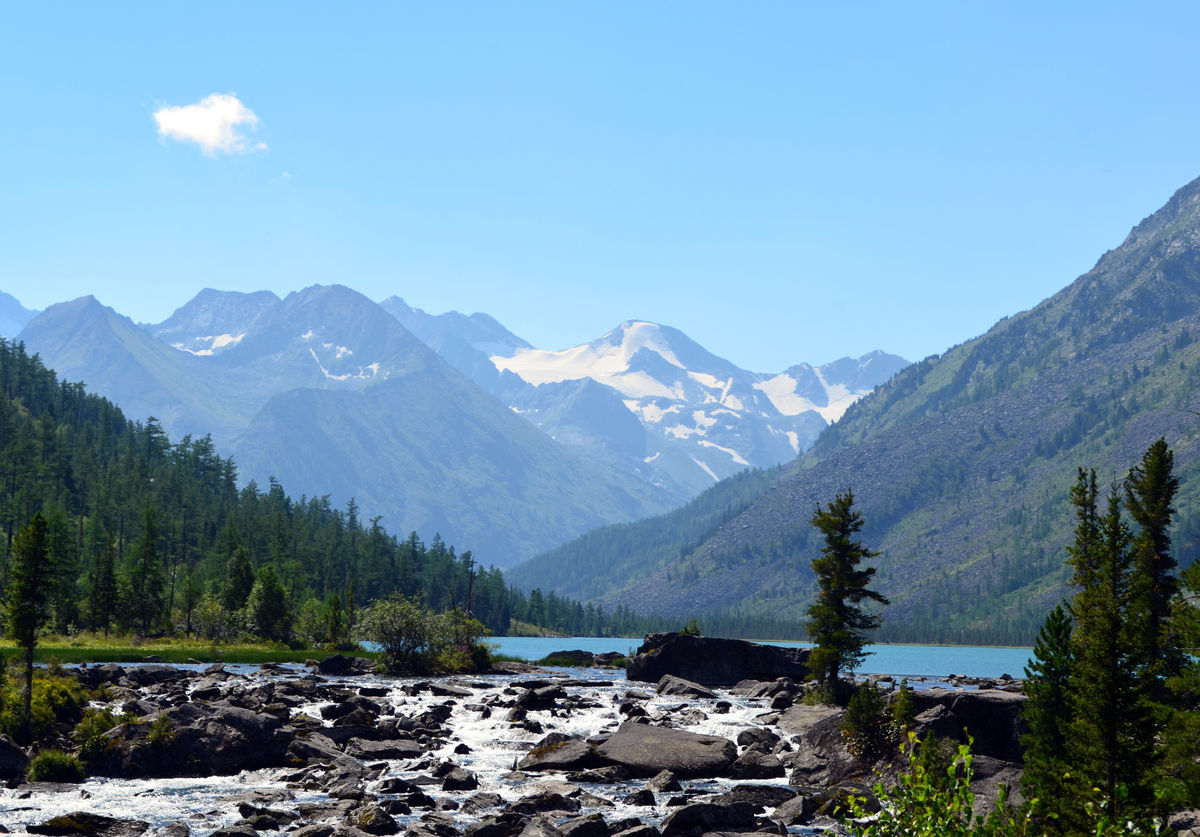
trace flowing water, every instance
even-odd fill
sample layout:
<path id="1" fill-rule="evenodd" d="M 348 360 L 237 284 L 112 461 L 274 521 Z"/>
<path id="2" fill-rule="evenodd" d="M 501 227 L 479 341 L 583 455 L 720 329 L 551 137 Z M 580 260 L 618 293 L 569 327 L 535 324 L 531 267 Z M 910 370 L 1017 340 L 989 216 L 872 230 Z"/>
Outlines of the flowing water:
<path id="1" fill-rule="evenodd" d="M 539 785 L 561 779 L 560 774 L 514 774 L 514 765 L 546 732 L 557 731 L 586 737 L 615 729 L 623 719 L 616 708 L 629 688 L 652 691 L 650 684 L 627 683 L 622 672 L 577 669 L 554 672 L 565 681 L 568 694 L 584 698 L 589 707 L 571 713 L 534 711 L 528 714 L 543 725 L 544 733 L 530 732 L 505 721 L 506 709 L 496 706 L 490 717 L 484 717 L 478 705 L 489 698 L 510 699 L 519 691 L 514 684 L 531 679 L 530 674 L 437 679 L 442 682 L 471 688 L 472 697 L 447 699 L 424 692 L 413 696 L 404 691 L 417 680 L 363 676 L 328 680 L 350 686 L 370 685 L 388 688 L 387 701 L 399 715 L 416 715 L 433 705 L 453 701 L 452 716 L 445 726 L 454 732 L 438 748 L 417 761 L 389 761 L 381 778 L 396 777 L 408 779 L 427 774 L 437 761 L 451 760 L 476 774 L 481 787 L 466 793 L 442 793 L 430 785 L 426 791 L 436 797 L 449 796 L 459 803 L 478 792 L 491 791 L 510 802 L 538 791 Z M 147 820 L 157 828 L 179 820 L 188 823 L 192 834 L 200 837 L 240 819 L 233 798 L 256 789 L 284 794 L 288 800 L 272 807 L 290 807 L 327 798 L 321 793 L 288 788 L 282 777 L 290 770 L 261 770 L 230 777 L 141 780 L 90 779 L 80 785 L 50 792 L 36 788 L 0 789 L 0 822 L 15 833 L 55 815 L 86 810 L 115 817 Z M 754 718 L 769 711 L 765 699 L 750 699 L 720 692 L 731 708 L 720 714 L 711 700 L 654 696 L 642 703 L 651 716 L 662 712 L 678 719 L 681 706 L 701 710 L 677 725 L 686 730 L 734 739 L 741 730 L 758 724 Z M 620 799 L 645 786 L 644 779 L 613 785 L 584 785 L 584 790 L 605 801 L 583 811 L 600 810 L 608 820 L 634 816 L 657 822 L 671 810 L 660 805 L 654 808 L 625 805 Z M 734 783 L 711 780 L 684 781 L 685 788 L 721 791 Z M 226 670 L 243 672 L 251 681 L 287 675 L 261 672 L 253 666 L 228 666 Z M 320 717 L 321 703 L 299 709 L 312 717 Z M 416 810 L 411 817 L 397 817 L 402 826 L 424 813 Z M 456 815 L 460 828 L 478 818 Z M 471 751 L 457 755 L 453 749 L 464 743 Z M 785 778 L 760 783 L 786 784 Z"/>

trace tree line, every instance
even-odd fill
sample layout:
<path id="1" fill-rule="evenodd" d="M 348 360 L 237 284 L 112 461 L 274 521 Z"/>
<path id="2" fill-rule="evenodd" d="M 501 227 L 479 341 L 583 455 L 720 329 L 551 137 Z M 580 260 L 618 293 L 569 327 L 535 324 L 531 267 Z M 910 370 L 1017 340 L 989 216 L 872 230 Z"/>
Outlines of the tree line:
<path id="1" fill-rule="evenodd" d="M 470 550 L 459 552 L 436 535 L 426 544 L 415 531 L 402 538 L 386 530 L 379 517 L 366 518 L 352 499 L 341 509 L 333 506 L 328 495 L 292 499 L 273 477 L 264 488 L 253 481 L 239 488 L 235 461 L 219 454 L 209 436 L 171 441 L 156 418 L 133 422 L 108 400 L 88 392 L 82 383 L 63 382 L 22 345 L 0 339 L 0 533 L 4 546 L 0 570 L 0 593 L 10 600 L 19 535 L 36 522 L 44 563 L 37 581 L 46 598 L 38 609 L 47 626 L 63 635 L 81 630 L 198 635 L 213 639 L 242 635 L 336 643 L 347 638 L 357 610 L 370 601 L 396 594 L 417 598 L 434 611 L 463 609 L 495 633 L 508 633 L 512 618 L 566 633 L 602 635 L 642 628 L 629 612 L 612 613 L 537 590 L 527 596 L 509 585 L 498 568 L 481 566 Z"/>

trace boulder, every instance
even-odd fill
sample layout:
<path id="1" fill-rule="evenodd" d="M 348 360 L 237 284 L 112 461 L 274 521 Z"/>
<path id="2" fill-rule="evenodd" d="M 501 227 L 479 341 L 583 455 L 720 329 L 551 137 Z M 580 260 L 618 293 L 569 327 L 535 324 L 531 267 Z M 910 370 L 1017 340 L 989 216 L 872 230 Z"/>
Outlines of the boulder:
<path id="1" fill-rule="evenodd" d="M 374 673 L 374 663 L 369 659 L 357 657 L 349 657 L 339 654 L 335 654 L 318 661 L 314 666 L 320 674 L 330 676 L 345 676 Z"/>
<path id="2" fill-rule="evenodd" d="M 674 633 L 648 634 L 634 657 L 629 659 L 626 669 L 627 679 L 657 683 L 664 675 L 673 675 L 707 686 L 732 686 L 746 680 L 772 681 L 784 677 L 803 680 L 808 676 L 807 661 L 810 649 L 760 645 L 741 640 L 691 636 Z"/>
<path id="3" fill-rule="evenodd" d="M 24 775 L 28 762 L 28 757 L 23 749 L 18 746 L 6 735 L 0 735 L 0 780 L 16 779 Z"/>
<path id="4" fill-rule="evenodd" d="M 346 753 L 356 758 L 369 761 L 382 760 L 393 760 L 417 758 L 422 755 L 424 751 L 420 744 L 413 740 L 403 739 L 388 741 L 375 741 L 354 737 L 349 740 L 346 745 Z"/>
<path id="5" fill-rule="evenodd" d="M 661 827 L 661 837 L 699 837 L 704 834 L 720 831 L 754 831 L 756 827 L 753 806 L 746 802 L 721 803 L 699 802 L 684 806 L 675 811 L 664 820 Z"/>
<path id="6" fill-rule="evenodd" d="M 622 766 L 637 776 L 653 776 L 664 770 L 669 770 L 683 778 L 721 776 L 737 757 L 737 746 L 729 739 L 625 721 L 608 740 L 596 747 L 596 755 L 602 762 Z"/>
<path id="7" fill-rule="evenodd" d="M 706 698 L 716 700 L 717 696 L 713 691 L 697 683 L 672 675 L 665 675 L 658 681 L 657 688 L 658 694 L 672 696 L 682 696 Z"/>
<path id="8" fill-rule="evenodd" d="M 149 827 L 148 822 L 137 820 L 123 820 L 88 812 L 75 812 L 54 817 L 40 824 L 31 825 L 26 828 L 30 834 L 57 835 L 86 835 L 90 837 L 136 837 L 145 833 Z"/>
<path id="9" fill-rule="evenodd" d="M 566 650 L 555 651 L 545 656 L 547 660 L 553 660 L 558 664 L 584 667 L 591 666 L 595 657 L 594 653 L 578 649 Z"/>
<path id="10" fill-rule="evenodd" d="M 553 770 L 574 771 L 585 770 L 599 763 L 594 746 L 581 739 L 560 733 L 552 733 L 540 740 L 518 764 L 520 770 Z"/>
<path id="11" fill-rule="evenodd" d="M 952 722 L 956 730 L 956 738 L 965 743 L 963 730 L 974 739 L 972 750 L 976 755 L 983 755 L 1018 764 L 1023 762 L 1023 749 L 1019 739 L 1026 730 L 1026 725 L 1020 713 L 1026 699 L 1023 694 L 997 689 L 959 690 L 935 688 L 915 691 L 913 697 L 918 716 L 937 706 L 947 709 L 953 717 L 951 722 L 944 718 L 939 720 L 939 726 L 944 729 Z"/>

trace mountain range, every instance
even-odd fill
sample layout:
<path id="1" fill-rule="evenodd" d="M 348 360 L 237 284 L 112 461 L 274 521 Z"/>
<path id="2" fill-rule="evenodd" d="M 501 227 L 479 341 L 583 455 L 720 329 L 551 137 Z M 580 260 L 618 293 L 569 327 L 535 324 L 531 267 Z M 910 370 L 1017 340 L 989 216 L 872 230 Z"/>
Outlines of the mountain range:
<path id="1" fill-rule="evenodd" d="M 1038 306 L 1002 320 L 983 335 L 905 369 L 855 404 L 798 459 L 761 478 L 762 495 L 747 501 L 745 483 L 722 482 L 701 497 L 711 513 L 705 531 L 695 532 L 695 515 L 682 510 L 634 524 L 597 531 L 520 566 L 509 577 L 526 586 L 534 579 L 565 594 L 577 594 L 643 612 L 728 620 L 767 614 L 800 625 L 816 584 L 809 565 L 819 548 L 810 521 L 816 506 L 849 489 L 867 524 L 862 533 L 867 546 L 879 550 L 877 588 L 891 599 L 882 636 L 897 640 L 1005 643 L 1029 643 L 1049 608 L 1066 594 L 1065 546 L 1074 527 L 1067 495 L 1078 468 L 1095 468 L 1101 482 L 1116 486 L 1151 443 L 1162 436 L 1172 446 L 1180 483 L 1173 537 L 1180 564 L 1191 563 L 1200 537 L 1200 269 L 1200 179 L 1179 190 L 1163 208 L 1137 225 L 1120 246 L 1102 256 L 1093 269 Z"/>
<path id="2" fill-rule="evenodd" d="M 209 435 L 236 460 L 243 479 L 278 480 L 293 494 L 327 495 L 339 506 L 354 498 L 362 513 L 381 516 L 389 527 L 440 535 L 475 552 L 480 561 L 505 567 L 603 524 L 637 519 L 674 507 L 730 473 L 795 458 L 849 404 L 907 362 L 879 352 L 815 369 L 801 364 L 779 375 L 756 376 L 708 353 L 677 330 L 649 323 L 628 323 L 601 339 L 568 352 L 540 352 L 485 314 L 430 316 L 394 297 L 378 304 L 343 286 L 316 286 L 288 295 L 203 291 L 161 323 L 138 325 L 89 296 L 50 307 L 28 321 L 17 337 L 65 380 L 79 380 L 118 403 L 128 415 L 154 417 L 172 437 Z"/>

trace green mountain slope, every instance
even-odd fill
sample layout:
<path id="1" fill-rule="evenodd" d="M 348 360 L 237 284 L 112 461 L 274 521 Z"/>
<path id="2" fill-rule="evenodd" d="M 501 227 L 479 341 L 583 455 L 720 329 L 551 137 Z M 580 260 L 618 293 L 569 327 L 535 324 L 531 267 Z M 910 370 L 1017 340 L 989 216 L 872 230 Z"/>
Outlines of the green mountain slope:
<path id="1" fill-rule="evenodd" d="M 892 599 L 883 636 L 895 639 L 1028 643 L 1048 608 L 1064 594 L 1063 547 L 1070 528 L 1067 492 L 1077 467 L 1095 467 L 1102 480 L 1117 482 L 1154 439 L 1164 436 L 1174 449 L 1182 486 L 1176 541 L 1184 564 L 1197 529 L 1196 498 L 1200 489 L 1200 415 L 1200 305 L 1200 180 L 1181 189 L 1164 208 L 1138 225 L 1119 248 L 1104 255 L 1092 270 L 1034 309 L 1003 320 L 986 334 L 913 366 L 855 405 L 803 457 L 788 467 L 789 475 L 740 514 L 711 531 L 700 545 L 633 582 L 609 582 L 622 590 L 604 597 L 606 603 L 659 614 L 772 614 L 800 622 L 814 589 L 809 563 L 819 547 L 808 523 L 816 504 L 850 488 L 867 520 L 866 542 L 882 551 L 877 586 Z M 643 542 L 612 562 L 627 562 L 631 550 L 654 567 L 653 548 Z"/>

